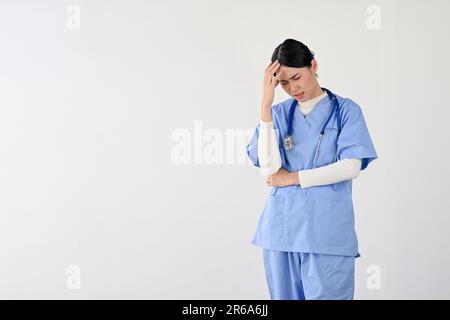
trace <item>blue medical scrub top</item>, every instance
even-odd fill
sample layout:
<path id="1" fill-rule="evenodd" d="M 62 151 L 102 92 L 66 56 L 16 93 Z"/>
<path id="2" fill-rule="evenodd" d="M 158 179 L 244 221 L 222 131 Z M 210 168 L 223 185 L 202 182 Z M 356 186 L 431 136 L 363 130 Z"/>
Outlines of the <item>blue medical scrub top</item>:
<path id="1" fill-rule="evenodd" d="M 257 246 L 271 250 L 328 254 L 359 257 L 358 244 L 354 221 L 354 211 L 352 199 L 352 179 L 327 185 L 302 188 L 299 184 L 285 187 L 273 187 L 258 221 L 256 232 L 251 242 Z M 369 163 L 378 157 L 359 105 L 350 99 L 337 96 L 341 115 L 341 132 L 338 138 L 337 116 L 333 116 L 328 124 L 323 136 L 315 167 L 321 167 L 342 159 L 361 159 L 361 170 L 366 169 Z M 293 120 L 293 136 L 296 148 L 286 151 L 283 146 L 283 140 L 286 135 L 289 109 L 294 98 L 288 99 L 272 107 L 272 116 L 282 162 L 282 167 L 291 172 L 312 168 L 314 154 L 320 131 L 332 108 L 331 99 L 327 96 L 318 102 L 311 112 L 305 117 L 297 105 Z M 247 155 L 255 166 L 260 167 L 257 152 L 257 143 L 259 132 L 259 123 L 247 147 Z"/>

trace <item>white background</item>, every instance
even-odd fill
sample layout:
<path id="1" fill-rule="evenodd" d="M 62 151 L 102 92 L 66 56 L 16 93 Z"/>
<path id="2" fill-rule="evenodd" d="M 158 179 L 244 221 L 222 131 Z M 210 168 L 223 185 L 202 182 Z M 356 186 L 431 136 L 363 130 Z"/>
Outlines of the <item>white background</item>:
<path id="1" fill-rule="evenodd" d="M 250 243 L 269 190 L 258 170 L 248 162 L 225 164 L 174 164 L 172 133 L 182 128 L 194 134 L 194 121 L 200 121 L 204 130 L 253 129 L 259 121 L 263 73 L 275 47 L 288 37 L 302 41 L 316 53 L 320 84 L 339 95 L 352 98 L 361 106 L 379 157 L 354 181 L 353 195 L 361 258 L 357 259 L 355 299 L 450 299 L 449 227 L 450 223 L 449 106 L 450 2 L 445 1 L 196 1 L 10 1 L 0 3 L 0 298 L 122 299 L 269 299 L 260 249 Z M 67 27 L 69 4 L 81 9 L 80 30 Z M 378 266 L 381 288 L 372 290 L 367 284 L 369 266 Z M 79 266 L 81 287 L 75 290 L 68 286 L 70 265 Z M 374 4 L 380 11 L 380 29 L 370 29 L 368 8 Z M 288 98 L 278 88 L 275 103 Z M 231 156 L 245 157 L 244 145 Z M 208 143 L 201 139 L 196 142 L 204 148 Z"/>

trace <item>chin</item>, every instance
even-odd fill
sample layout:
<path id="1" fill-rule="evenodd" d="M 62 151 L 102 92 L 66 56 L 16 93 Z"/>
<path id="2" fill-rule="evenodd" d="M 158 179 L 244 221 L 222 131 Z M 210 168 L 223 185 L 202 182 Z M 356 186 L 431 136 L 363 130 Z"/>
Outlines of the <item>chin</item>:
<path id="1" fill-rule="evenodd" d="M 302 99 L 298 100 L 300 102 L 304 102 L 308 100 L 309 98 L 304 96 Z"/>

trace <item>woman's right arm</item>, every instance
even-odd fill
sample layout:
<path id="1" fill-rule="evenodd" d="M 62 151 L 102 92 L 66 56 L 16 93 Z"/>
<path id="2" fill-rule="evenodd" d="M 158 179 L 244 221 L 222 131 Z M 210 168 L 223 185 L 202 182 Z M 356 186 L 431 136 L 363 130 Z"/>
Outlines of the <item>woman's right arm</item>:
<path id="1" fill-rule="evenodd" d="M 279 148 L 272 117 L 272 105 L 274 97 L 274 91 L 279 83 L 279 80 L 272 76 L 279 70 L 280 66 L 279 62 L 276 60 L 268 66 L 265 71 L 263 91 L 263 98 L 261 108 L 261 113 L 260 130 L 258 140 L 258 155 L 260 166 L 260 171 L 261 175 L 270 175 L 277 172 L 281 167 L 281 157 L 279 152 Z"/>
<path id="2" fill-rule="evenodd" d="M 260 128 L 258 140 L 258 155 L 260 166 L 260 171 L 261 175 L 267 176 L 277 172 L 281 167 L 281 156 L 280 156 L 278 143 L 274 127 L 272 121 L 268 122 L 261 120 L 260 123 Z"/>

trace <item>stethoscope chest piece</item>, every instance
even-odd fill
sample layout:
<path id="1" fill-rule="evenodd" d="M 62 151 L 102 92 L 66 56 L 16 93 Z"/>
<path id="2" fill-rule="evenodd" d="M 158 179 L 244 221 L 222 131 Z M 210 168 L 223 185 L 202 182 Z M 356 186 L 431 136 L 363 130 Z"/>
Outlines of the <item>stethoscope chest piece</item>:
<path id="1" fill-rule="evenodd" d="M 284 139 L 284 143 L 283 143 L 285 150 L 290 150 L 294 148 L 295 146 L 294 140 L 292 136 L 293 135 L 287 135 Z"/>

